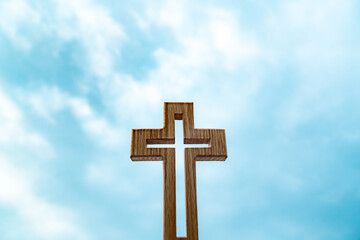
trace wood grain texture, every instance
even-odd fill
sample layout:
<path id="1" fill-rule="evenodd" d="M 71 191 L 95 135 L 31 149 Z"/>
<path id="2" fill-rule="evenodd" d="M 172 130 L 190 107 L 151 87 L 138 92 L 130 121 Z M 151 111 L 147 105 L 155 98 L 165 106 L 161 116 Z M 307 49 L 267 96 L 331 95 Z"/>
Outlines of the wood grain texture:
<path id="1" fill-rule="evenodd" d="M 160 129 L 133 129 L 132 134 L 130 158 L 134 161 L 163 161 L 164 187 L 164 226 L 163 240 L 198 240 L 198 226 L 197 207 L 196 184 L 196 161 L 224 161 L 227 157 L 225 134 L 225 130 L 221 129 L 198 129 L 194 128 L 193 103 L 177 102 L 170 103 L 166 102 L 164 105 L 164 127 Z M 201 148 L 185 148 L 185 165 L 186 209 L 186 219 L 187 237 L 176 237 L 176 193 L 175 148 L 147 148 L 148 144 L 175 144 L 175 120 L 183 120 L 184 144 L 209 144 L 209 147 Z"/>

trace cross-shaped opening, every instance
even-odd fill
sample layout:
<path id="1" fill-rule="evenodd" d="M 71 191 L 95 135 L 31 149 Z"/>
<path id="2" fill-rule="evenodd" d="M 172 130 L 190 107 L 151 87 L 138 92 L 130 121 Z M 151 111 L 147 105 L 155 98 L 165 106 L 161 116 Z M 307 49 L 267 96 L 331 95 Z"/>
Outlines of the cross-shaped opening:
<path id="1" fill-rule="evenodd" d="M 176 164 L 176 222 L 177 228 L 176 226 L 177 237 L 186 237 L 186 212 L 185 189 L 185 172 L 184 168 L 185 164 L 184 159 L 184 151 L 186 147 L 191 148 L 200 148 L 209 147 L 209 144 L 196 144 L 192 141 L 188 141 L 188 144 L 184 144 L 183 127 L 182 115 L 177 115 L 179 116 L 175 116 L 175 144 L 159 144 L 155 144 L 159 141 L 147 142 L 147 148 L 175 148 L 176 156 L 175 154 Z M 202 142 L 207 142 L 206 140 Z"/>

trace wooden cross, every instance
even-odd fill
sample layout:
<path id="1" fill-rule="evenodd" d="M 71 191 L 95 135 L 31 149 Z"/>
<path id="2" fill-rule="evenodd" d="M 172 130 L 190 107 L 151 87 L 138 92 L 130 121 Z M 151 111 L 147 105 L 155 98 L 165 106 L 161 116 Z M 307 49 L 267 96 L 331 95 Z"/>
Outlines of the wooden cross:
<path id="1" fill-rule="evenodd" d="M 196 161 L 223 161 L 227 158 L 227 154 L 225 136 L 225 130 L 221 129 L 194 129 L 193 103 L 172 103 L 164 102 L 164 127 L 160 129 L 132 129 L 131 153 L 130 158 L 134 161 L 163 161 L 164 189 L 164 197 L 163 240 L 198 240 L 198 227 L 197 208 L 196 185 Z M 186 218 L 186 237 L 176 237 L 176 189 L 175 148 L 151 148 L 147 146 L 150 144 L 175 144 L 175 120 L 183 120 L 183 126 L 184 144 L 208 144 L 210 147 L 198 148 L 185 148 L 184 157 L 185 155 L 185 168 Z"/>

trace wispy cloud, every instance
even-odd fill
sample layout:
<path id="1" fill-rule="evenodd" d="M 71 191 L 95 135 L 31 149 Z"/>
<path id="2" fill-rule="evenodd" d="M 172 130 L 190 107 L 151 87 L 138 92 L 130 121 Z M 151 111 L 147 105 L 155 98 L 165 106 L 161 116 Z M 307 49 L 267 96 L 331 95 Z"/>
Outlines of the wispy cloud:
<path id="1" fill-rule="evenodd" d="M 223 107 L 225 102 L 233 101 L 241 102 L 234 111 L 241 113 L 244 109 L 248 100 L 257 87 L 257 75 L 245 78 L 237 73 L 236 68 L 242 64 L 246 65 L 259 59 L 261 50 L 254 35 L 249 31 L 242 29 L 233 12 L 217 8 L 213 6 L 204 8 L 200 6 L 194 5 L 187 1 L 166 1 L 163 3 L 149 4 L 141 15 L 143 20 L 148 23 L 147 31 L 151 28 L 161 27 L 170 35 L 174 37 L 174 47 L 169 49 L 162 47 L 154 49 L 153 56 L 157 66 L 150 70 L 143 79 L 136 79 L 128 74 L 115 72 L 112 79 L 102 80 L 101 88 L 105 100 L 112 109 L 121 109 L 120 114 L 125 109 L 132 121 L 139 121 L 145 125 L 145 115 L 149 116 L 150 112 L 158 113 L 163 101 L 196 101 L 208 112 L 207 103 L 211 103 L 213 111 L 210 111 L 210 118 L 223 120 L 230 119 Z M 215 75 L 218 79 L 209 83 L 209 75 Z M 212 96 L 220 92 L 222 97 L 215 100 Z M 229 76 L 228 71 L 232 72 L 233 76 Z"/>
<path id="2" fill-rule="evenodd" d="M 23 238 L 27 235 L 35 238 L 48 239 L 62 239 L 67 238 L 83 240 L 81 239 L 89 239 L 83 231 L 78 225 L 76 217 L 70 210 L 48 201 L 36 193 L 33 182 L 26 172 L 15 167 L 10 160 L 3 156 L 0 156 L 0 202 L 2 206 L 6 205 L 9 210 L 13 211 L 15 216 L 22 220 L 18 223 L 23 225 L 18 226 L 19 231 L 15 235 L 15 237 Z"/>
<path id="3" fill-rule="evenodd" d="M 14 46 L 17 46 L 25 50 L 31 49 L 31 43 L 29 39 L 23 35 L 23 32 L 29 32 L 29 30 L 35 26 L 40 26 L 40 22 L 41 18 L 40 14 L 30 6 L 27 2 L 20 0 L 13 0 L 9 1 L 2 1 L 0 4 L 0 16 L 1 14 L 0 22 L 0 29 L 14 42 Z M 31 34 L 30 32 L 31 37 L 35 37 Z"/>
<path id="4" fill-rule="evenodd" d="M 53 158 L 55 153 L 54 150 L 50 144 L 39 134 L 28 129 L 24 120 L 21 110 L 5 95 L 0 88 L 0 129 L 1 133 L 0 138 L 0 142 L 3 147 L 10 147 L 15 145 L 19 147 L 24 147 L 32 150 L 38 153 L 38 157 Z"/>
<path id="5" fill-rule="evenodd" d="M 94 142 L 102 146 L 116 147 L 123 141 L 123 137 L 122 129 L 112 126 L 106 118 L 96 113 L 89 104 L 85 98 L 73 96 L 63 92 L 56 87 L 52 86 L 42 86 L 39 90 L 31 92 L 31 94 L 21 94 L 22 99 L 28 99 L 29 104 L 33 111 L 53 124 L 56 123 L 55 117 L 62 111 L 69 110 L 78 121 L 80 126 L 88 136 L 94 140 Z"/>
<path id="6" fill-rule="evenodd" d="M 0 126 L 1 136 L 0 141 L 1 145 L 0 154 L 0 205 L 9 209 L 21 225 L 13 236 L 22 238 L 27 235 L 43 239 L 61 239 L 69 237 L 75 239 L 89 239 L 77 223 L 76 216 L 69 210 L 55 203 L 52 203 L 42 196 L 36 188 L 36 178 L 40 178 L 39 173 L 42 171 L 36 167 L 40 165 L 35 163 L 36 159 L 50 159 L 54 157 L 54 148 L 41 135 L 33 131 L 28 130 L 29 126 L 26 126 L 24 117 L 22 112 L 12 100 L 2 92 L 0 92 Z M 25 170 L 23 166 L 29 166 L 28 162 L 24 165 L 24 161 L 32 161 L 35 166 L 29 167 Z M 16 148 L 16 152 L 10 150 Z"/>
<path id="7" fill-rule="evenodd" d="M 112 19 L 107 9 L 101 5 L 89 0 L 83 0 L 79 1 L 55 1 L 55 8 L 56 18 L 53 26 L 55 31 L 62 38 L 69 41 L 75 40 L 80 42 L 88 54 L 89 62 L 82 66 L 92 73 L 100 77 L 107 77 L 114 67 L 114 57 L 120 57 L 120 46 L 125 37 L 125 33 L 121 24 Z"/>

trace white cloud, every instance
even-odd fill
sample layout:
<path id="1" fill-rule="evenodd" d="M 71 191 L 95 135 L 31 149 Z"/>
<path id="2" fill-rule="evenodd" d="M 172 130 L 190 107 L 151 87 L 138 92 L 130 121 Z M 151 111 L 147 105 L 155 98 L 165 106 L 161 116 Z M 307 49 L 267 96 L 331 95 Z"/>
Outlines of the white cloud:
<path id="1" fill-rule="evenodd" d="M 67 95 L 61 92 L 58 88 L 54 87 L 48 87 L 42 86 L 36 93 L 32 93 L 28 95 L 23 94 L 23 100 L 29 103 L 32 107 L 35 112 L 49 121 L 55 124 L 55 120 L 53 116 L 55 113 L 65 108 L 66 107 Z"/>
<path id="2" fill-rule="evenodd" d="M 99 78 L 98 83 L 106 103 L 113 111 L 117 111 L 117 119 L 124 119 L 130 116 L 121 116 L 123 109 L 129 110 L 132 119 L 141 121 L 147 112 L 159 107 L 162 101 L 214 101 L 209 97 L 218 87 L 224 94 L 226 87 L 229 91 L 221 102 L 241 98 L 241 102 L 245 102 L 257 86 L 255 78 L 251 78 L 251 84 L 241 80 L 236 88 L 241 88 L 240 93 L 233 90 L 234 85 L 214 85 L 214 81 L 209 80 L 208 70 L 212 69 L 217 72 L 226 71 L 235 71 L 239 64 L 248 64 L 259 56 L 260 50 L 255 37 L 249 31 L 242 29 L 233 12 L 211 6 L 199 6 L 188 1 L 167 1 L 147 6 L 145 12 L 135 13 L 136 19 L 146 22 L 146 30 L 158 26 L 166 28 L 175 36 L 176 49 L 157 48 L 153 53 L 158 67 L 150 71 L 144 81 L 140 82 L 114 69 L 114 61 L 119 56 L 121 43 L 126 37 L 121 25 L 112 19 L 108 10 L 98 4 L 88 0 L 80 1 L 56 1 L 50 5 L 53 10 L 53 14 L 42 13 L 41 17 L 49 26 L 43 28 L 43 33 L 55 32 L 63 41 L 79 41 L 86 51 L 88 58 L 84 65 L 89 74 Z M 45 107 L 47 101 L 39 105 L 39 99 L 35 96 L 29 100 L 37 112 L 52 122 L 51 113 L 46 113 L 45 108 L 51 109 L 62 108 L 61 101 L 50 103 L 58 106 Z M 101 121 L 87 123 L 85 128 L 95 136 L 95 125 L 106 130 L 106 128 Z M 61 94 L 54 91 L 50 93 L 62 98 Z M 246 103 L 237 108 L 241 112 Z M 218 79 L 225 83 L 230 81 Z M 216 111 L 224 111 L 223 107 Z"/>
<path id="3" fill-rule="evenodd" d="M 20 0 L 8 0 L 0 2 L 0 28 L 13 42 L 14 40 L 14 45 L 19 46 L 23 49 L 27 50 L 31 48 L 31 43 L 27 37 L 23 33 L 28 27 L 32 26 L 39 26 L 40 21 L 41 17 L 34 9 L 29 6 L 27 2 Z"/>
<path id="4" fill-rule="evenodd" d="M 352 33 L 351 27 L 353 15 L 354 1 L 343 1 L 339 0 L 321 1 L 314 2 L 307 0 L 295 0 L 297 1 L 284 2 L 271 14 L 267 18 L 267 33 L 264 33 L 263 43 L 268 46 L 268 51 L 281 65 L 284 61 L 296 64 L 303 71 L 326 66 L 332 66 L 332 68 L 338 69 L 339 65 L 345 58 L 348 50 L 349 38 Z"/>
<path id="5" fill-rule="evenodd" d="M 84 239 L 89 239 L 79 227 L 74 214 L 68 210 L 57 205 L 49 202 L 35 193 L 34 185 L 27 171 L 22 170 L 10 163 L 10 161 L 5 157 L 0 155 L 0 204 L 7 206 L 9 210 L 15 211 L 22 221 L 18 221 L 19 224 L 25 223 L 27 225 L 18 227 L 17 235 L 26 234 L 26 232 L 21 232 L 25 229 L 30 229 L 31 234 L 46 240 L 55 239 L 62 239 L 66 238 L 83 240 Z"/>
<path id="6" fill-rule="evenodd" d="M 88 0 L 73 1 L 69 0 L 59 0 L 55 2 L 55 20 L 53 29 L 59 36 L 65 40 L 77 40 L 82 44 L 88 54 L 89 64 L 85 64 L 84 67 L 88 68 L 88 71 L 100 77 L 105 77 L 113 71 L 113 62 L 115 57 L 120 57 L 120 43 L 125 39 L 125 34 L 121 25 L 112 19 L 107 9 L 92 1 Z"/>
<path id="7" fill-rule="evenodd" d="M 82 127 L 85 131 L 87 133 L 93 138 L 95 142 L 99 143 L 100 145 L 112 147 L 119 147 L 119 145 L 123 140 L 123 135 L 121 131 L 109 125 L 108 121 L 106 119 L 96 115 L 93 111 L 89 105 L 84 99 L 78 98 L 73 98 L 69 100 L 69 106 L 72 111 L 76 117 L 79 121 Z"/>
<path id="8" fill-rule="evenodd" d="M 15 213 L 16 219 L 16 223 L 21 225 L 16 232 L 20 237 L 24 234 L 28 233 L 42 239 L 62 239 L 66 238 L 77 239 L 88 239 L 82 231 L 77 225 L 75 215 L 68 210 L 60 206 L 47 201 L 44 197 L 40 197 L 36 192 L 34 178 L 38 178 L 40 173 L 38 168 L 39 164 L 35 164 L 37 159 L 46 159 L 53 158 L 55 153 L 51 145 L 43 137 L 26 126 L 24 117 L 22 112 L 19 108 L 4 92 L 0 90 L 0 142 L 1 146 L 0 151 L 0 205 Z M 16 148 L 15 153 L 8 150 L 10 148 Z"/>
<path id="9" fill-rule="evenodd" d="M 210 15 L 209 26 L 210 35 L 212 40 L 212 44 L 214 47 L 224 58 L 226 67 L 233 70 L 238 66 L 254 60 L 258 60 L 260 54 L 260 50 L 255 36 L 249 31 L 241 31 L 241 27 L 236 19 L 234 14 L 229 11 L 222 10 L 216 9 L 211 9 L 209 15 Z"/>
<path id="10" fill-rule="evenodd" d="M 18 145 L 26 148 L 31 149 L 36 152 L 39 158 L 44 158 L 48 159 L 54 157 L 55 153 L 52 147 L 43 137 L 36 133 L 30 130 L 28 130 L 24 123 L 22 114 L 18 107 L 0 90 L 0 143 L 4 146 Z"/>
<path id="11" fill-rule="evenodd" d="M 104 117 L 96 113 L 89 104 L 85 98 L 71 96 L 68 94 L 63 92 L 54 86 L 42 86 L 39 90 L 31 92 L 30 94 L 23 93 L 21 97 L 25 101 L 27 101 L 35 112 L 50 122 L 54 124 L 56 123 L 55 117 L 59 112 L 67 109 L 71 111 L 73 115 L 78 121 L 83 130 L 97 143 L 102 146 L 113 147 L 117 147 L 123 142 L 123 137 L 122 130 L 117 128 L 113 125 Z"/>
<path id="12" fill-rule="evenodd" d="M 183 56 L 188 64 L 193 66 L 214 67 L 220 68 L 223 67 L 233 70 L 240 65 L 259 58 L 261 52 L 256 38 L 252 32 L 242 28 L 238 21 L 234 12 L 216 6 L 206 5 L 198 5 L 188 1 L 179 1 L 167 0 L 157 4 L 148 5 L 146 12 L 149 22 L 170 29 L 169 33 L 173 34 L 178 44 L 178 49 L 174 52 L 187 54 Z"/>
<path id="13" fill-rule="evenodd" d="M 33 6 L 28 2 L 21 0 L 8 0 L 0 2 L 0 29 L 13 41 L 15 45 L 28 50 L 41 39 L 39 36 L 47 36 L 56 35 L 62 42 L 77 41 L 82 45 L 88 59 L 81 65 L 91 73 L 99 77 L 105 77 L 113 71 L 113 67 L 114 58 L 120 57 L 120 50 L 121 42 L 126 38 L 122 26 L 111 17 L 108 10 L 100 4 L 90 0 L 80 0 L 76 1 L 64 0 L 57 0 L 49 2 L 39 2 Z M 45 7 L 48 11 L 43 11 Z"/>
<path id="14" fill-rule="evenodd" d="M 127 118 L 139 124 L 149 123 L 149 115 L 161 112 L 163 101 L 197 101 L 206 106 L 205 102 L 210 104 L 211 108 L 206 108 L 212 118 L 226 120 L 232 114 L 240 115 L 244 110 L 246 103 L 257 87 L 256 76 L 245 79 L 234 79 L 235 77 L 222 76 L 222 73 L 235 72 L 237 67 L 241 64 L 248 65 L 259 57 L 260 49 L 252 33 L 241 28 L 235 14 L 229 11 L 209 6 L 198 6 L 187 1 L 174 1 L 170 0 L 148 5 L 143 14 L 137 13 L 148 25 L 146 30 L 160 26 L 165 29 L 167 34 L 175 36 L 175 47 L 170 49 L 164 48 L 158 48 L 153 52 L 156 63 L 156 68 L 151 69 L 144 79 L 138 80 L 129 75 L 114 72 L 113 77 L 106 80 L 101 80 L 100 87 L 103 94 L 103 98 L 109 107 L 117 112 L 119 119 Z M 241 102 L 235 110 L 222 107 L 231 101 Z M 220 78 L 215 80 L 211 73 L 215 74 Z M 125 109 L 128 116 L 122 116 Z"/>
<path id="15" fill-rule="evenodd" d="M 267 29 L 268 35 L 262 39 L 261 44 L 266 45 L 267 51 L 276 64 L 272 65 L 275 69 L 285 69 L 290 65 L 292 69 L 286 80 L 281 80 L 284 84 L 292 82 L 291 94 L 284 95 L 284 102 L 277 105 L 276 116 L 280 130 L 291 131 L 300 125 L 318 118 L 337 118 L 336 113 L 344 106 L 346 97 L 344 93 L 344 87 L 348 84 L 353 85 L 354 80 L 346 76 L 353 60 L 354 53 L 359 52 L 358 42 L 352 29 L 354 22 L 353 10 L 355 2 L 335 0 L 314 2 L 307 0 L 299 0 L 288 2 L 284 2 L 271 14 L 267 18 Z M 351 93 L 347 93 L 349 97 Z"/>
<path id="16" fill-rule="evenodd" d="M 156 64 L 142 80 L 116 72 L 106 80 L 101 80 L 100 87 L 105 101 L 112 110 L 121 109 L 118 113 L 120 119 L 127 118 L 141 124 L 146 124 L 153 113 L 159 114 L 163 101 L 196 101 L 203 111 L 202 116 L 209 114 L 207 119 L 218 119 L 218 122 L 237 122 L 245 116 L 251 114 L 253 96 L 261 98 L 263 87 L 268 88 L 274 83 L 280 87 L 293 79 L 278 79 L 278 75 L 273 76 L 264 74 L 278 74 L 277 70 L 291 65 L 294 74 L 302 79 L 297 82 L 299 89 L 292 99 L 278 105 L 274 110 L 275 115 L 280 107 L 280 115 L 286 116 L 290 122 L 287 127 L 294 127 L 299 116 L 305 117 L 317 113 L 330 111 L 328 102 L 321 100 L 321 95 L 330 96 L 337 84 L 331 83 L 331 74 L 322 73 L 322 67 L 328 67 L 330 72 L 336 71 L 352 50 L 346 43 L 345 38 L 349 36 L 349 29 L 352 16 L 352 1 L 342 2 L 338 0 L 313 2 L 307 0 L 284 2 L 277 4 L 258 21 L 265 25 L 248 29 L 240 21 L 234 11 L 207 4 L 198 5 L 188 1 L 176 1 L 168 0 L 149 4 L 143 13 L 137 13 L 137 18 L 147 23 L 146 31 L 156 27 L 162 28 L 166 34 L 175 37 L 170 48 L 160 47 L 153 52 Z M 122 116 L 125 108 L 129 116 Z M 336 99 L 331 98 L 330 102 L 337 104 Z M 330 86 L 331 92 L 324 89 Z M 268 68 L 274 68 L 270 72 Z"/>

